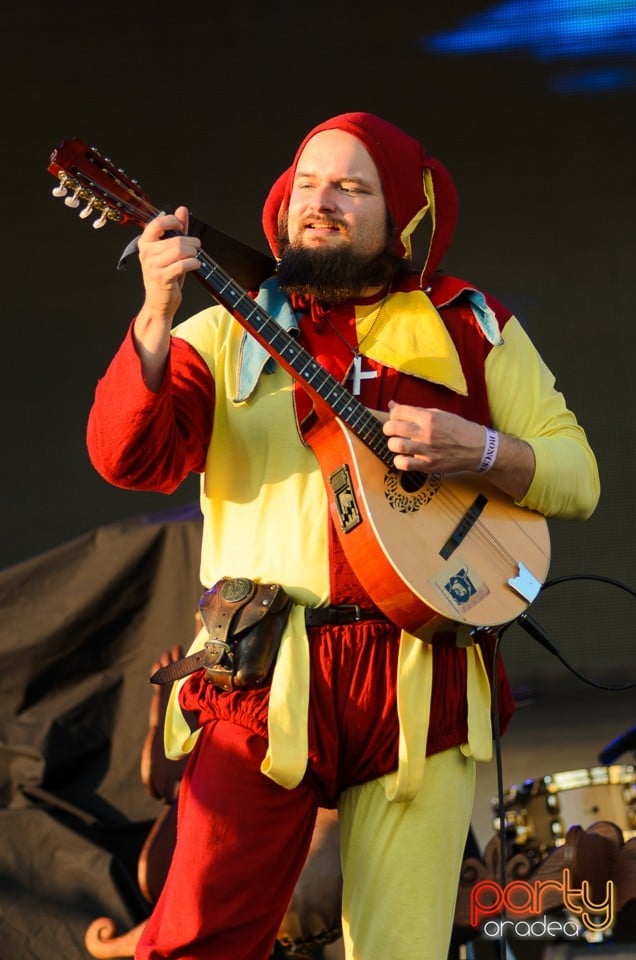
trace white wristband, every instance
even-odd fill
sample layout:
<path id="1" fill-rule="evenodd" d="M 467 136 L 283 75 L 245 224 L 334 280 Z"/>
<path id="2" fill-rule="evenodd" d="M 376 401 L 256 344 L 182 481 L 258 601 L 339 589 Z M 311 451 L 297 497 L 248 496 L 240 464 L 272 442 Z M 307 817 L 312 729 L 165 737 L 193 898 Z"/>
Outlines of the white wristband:
<path id="1" fill-rule="evenodd" d="M 484 447 L 480 463 L 476 471 L 482 473 L 489 471 L 494 464 L 497 455 L 499 443 L 499 436 L 498 432 L 489 428 L 484 428 L 486 434 Z"/>

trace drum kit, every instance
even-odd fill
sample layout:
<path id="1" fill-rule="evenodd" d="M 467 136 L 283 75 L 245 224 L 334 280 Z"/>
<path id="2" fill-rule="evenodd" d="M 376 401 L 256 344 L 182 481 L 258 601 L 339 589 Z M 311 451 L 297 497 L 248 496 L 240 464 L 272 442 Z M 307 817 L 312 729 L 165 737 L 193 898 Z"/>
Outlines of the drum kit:
<path id="1" fill-rule="evenodd" d="M 507 834 L 515 850 L 524 852 L 536 860 L 545 858 L 551 850 L 564 844 L 569 828 L 576 825 L 584 829 L 599 821 L 610 821 L 621 828 L 625 842 L 636 836 L 636 766 L 615 764 L 559 772 L 534 779 L 528 779 L 519 785 L 514 785 L 505 791 L 503 799 Z M 498 800 L 492 800 L 495 816 L 493 822 L 495 829 L 499 831 Z"/>
<path id="2" fill-rule="evenodd" d="M 498 847 L 505 842 L 507 871 L 511 877 L 523 876 L 540 888 L 544 882 L 548 887 L 564 875 L 564 869 L 597 891 L 613 886 L 612 903 L 617 910 L 610 926 L 601 933 L 583 926 L 579 935 L 598 949 L 616 949 L 615 937 L 620 947 L 628 939 L 633 949 L 635 915 L 632 907 L 636 900 L 636 841 L 630 843 L 636 836 L 636 765 L 615 763 L 626 749 L 636 746 L 636 727 L 599 753 L 599 765 L 562 771 L 527 780 L 511 786 L 499 796 L 492 799 L 493 826 L 499 838 Z M 559 907 L 567 918 L 571 902 L 556 898 L 552 909 Z M 552 957 L 551 949 L 541 956 Z M 563 956 L 580 956 L 566 952 Z"/>

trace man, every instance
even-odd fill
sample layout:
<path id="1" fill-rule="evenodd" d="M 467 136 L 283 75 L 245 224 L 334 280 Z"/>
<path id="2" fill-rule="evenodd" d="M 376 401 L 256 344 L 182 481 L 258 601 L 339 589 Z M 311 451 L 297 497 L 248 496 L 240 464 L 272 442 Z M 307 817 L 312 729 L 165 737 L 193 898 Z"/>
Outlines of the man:
<path id="1" fill-rule="evenodd" d="M 172 329 L 185 274 L 199 269 L 199 240 L 189 236 L 186 209 L 151 221 L 138 241 L 146 300 L 97 390 L 87 435 L 92 461 L 106 480 L 121 486 L 170 492 L 192 471 L 200 473 L 204 525 L 200 579 L 207 589 L 228 577 L 233 583 L 281 584 L 292 600 L 275 667 L 265 682 L 245 688 L 215 682 L 215 672 L 197 668 L 174 684 L 166 728 L 166 747 L 173 757 L 192 752 L 181 787 L 177 845 L 168 879 L 138 947 L 138 960 L 262 959 L 268 957 L 308 849 L 318 805 L 339 808 L 342 843 L 344 940 L 348 958 L 441 960 L 447 953 L 462 855 L 470 820 L 476 760 L 489 759 L 492 634 L 482 631 L 476 644 L 458 617 L 433 612 L 418 629 L 401 629 L 401 609 L 386 617 L 391 598 L 380 598 L 382 579 L 349 549 L 314 452 L 314 396 L 263 350 L 221 306 L 213 306 Z M 380 415 L 394 470 L 420 475 L 480 474 L 520 507 L 562 517 L 586 518 L 596 507 L 599 491 L 596 462 L 585 435 L 520 325 L 502 305 L 465 282 L 438 272 L 456 221 L 457 199 L 448 171 L 406 133 L 374 115 L 356 113 L 337 116 L 312 129 L 266 199 L 262 223 L 279 270 L 258 292 L 258 301 L 337 379 Z M 434 221 L 424 269 L 415 271 L 410 259 L 413 231 L 428 211 Z M 497 680 L 502 729 L 511 715 L 511 695 L 500 667 Z M 356 491 L 346 488 L 343 511 L 348 512 Z"/>

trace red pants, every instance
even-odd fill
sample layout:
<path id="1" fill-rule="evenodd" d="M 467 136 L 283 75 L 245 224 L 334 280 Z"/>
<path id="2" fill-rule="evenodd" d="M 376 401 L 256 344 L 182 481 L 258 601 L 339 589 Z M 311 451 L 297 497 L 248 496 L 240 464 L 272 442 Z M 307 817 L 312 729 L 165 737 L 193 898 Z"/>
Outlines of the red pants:
<path id="1" fill-rule="evenodd" d="M 317 806 L 333 806 L 344 789 L 373 780 L 397 768 L 398 725 L 395 684 L 400 631 L 380 621 L 310 632 L 310 692 L 308 769 L 302 783 L 293 790 L 281 788 L 259 771 L 267 746 L 268 689 L 226 693 L 205 682 L 200 673 L 191 677 L 182 689 L 180 703 L 195 725 L 202 728 L 181 785 L 176 848 L 168 878 L 138 946 L 136 960 L 268 960 L 304 863 L 313 833 Z M 439 752 L 466 740 L 464 652 L 442 643 L 436 651 L 428 752 Z"/>
<path id="2" fill-rule="evenodd" d="M 333 806 L 344 787 L 380 776 L 396 767 L 398 727 L 395 687 L 399 631 L 383 622 L 369 621 L 362 626 L 312 630 L 308 772 L 299 786 L 292 790 L 283 789 L 259 771 L 267 746 L 268 689 L 224 693 L 205 681 L 201 673 L 192 676 L 182 690 L 181 703 L 201 731 L 180 787 L 176 849 L 165 886 L 137 947 L 136 960 L 265 960 L 269 957 L 307 855 L 318 805 Z"/>
<path id="3" fill-rule="evenodd" d="M 264 960 L 269 957 L 306 857 L 314 827 L 317 802 L 314 792 L 306 783 L 291 791 L 279 787 L 258 770 L 266 749 L 265 739 L 226 720 L 207 724 L 198 742 L 181 784 L 179 800 L 178 839 L 166 885 L 137 946 L 136 960 Z"/>

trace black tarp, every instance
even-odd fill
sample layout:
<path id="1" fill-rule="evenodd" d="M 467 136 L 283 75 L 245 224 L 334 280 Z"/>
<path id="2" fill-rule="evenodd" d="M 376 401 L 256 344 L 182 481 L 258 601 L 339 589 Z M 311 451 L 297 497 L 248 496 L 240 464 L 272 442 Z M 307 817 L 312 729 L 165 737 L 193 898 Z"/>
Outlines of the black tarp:
<path id="1" fill-rule="evenodd" d="M 85 930 L 97 916 L 110 916 L 122 933 L 143 920 L 150 910 L 137 884 L 137 859 L 148 830 L 165 807 L 144 788 L 140 775 L 141 752 L 147 732 L 151 689 L 148 679 L 153 661 L 176 644 L 188 646 L 194 634 L 196 609 L 201 590 L 198 576 L 201 522 L 197 506 L 104 527 L 0 573 L 0 960 L 83 960 L 89 956 L 84 945 Z"/>

